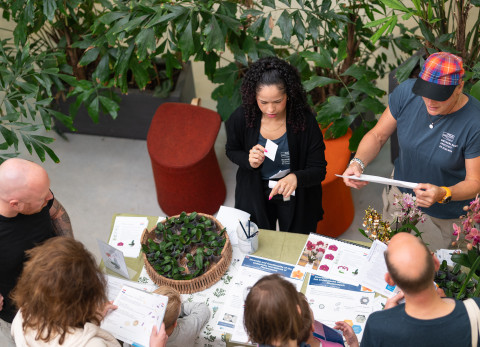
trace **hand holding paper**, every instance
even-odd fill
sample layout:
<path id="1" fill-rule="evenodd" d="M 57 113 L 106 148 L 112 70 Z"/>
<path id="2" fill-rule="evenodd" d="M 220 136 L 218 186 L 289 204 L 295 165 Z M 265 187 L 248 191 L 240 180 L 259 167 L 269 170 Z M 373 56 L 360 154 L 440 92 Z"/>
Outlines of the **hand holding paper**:
<path id="1" fill-rule="evenodd" d="M 395 186 L 413 189 L 419 184 L 417 183 L 409 182 L 391 179 L 386 178 L 378 176 L 368 175 L 362 174 L 358 177 L 353 175 L 348 176 L 344 175 L 340 175 L 336 174 L 337 177 L 347 178 L 347 179 L 363 181 Z"/>

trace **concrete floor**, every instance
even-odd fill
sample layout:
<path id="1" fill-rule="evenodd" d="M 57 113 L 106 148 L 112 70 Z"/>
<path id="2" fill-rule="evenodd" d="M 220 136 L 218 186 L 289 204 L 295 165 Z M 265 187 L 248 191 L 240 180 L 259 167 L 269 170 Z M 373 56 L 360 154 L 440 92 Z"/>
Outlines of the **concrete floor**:
<path id="1" fill-rule="evenodd" d="M 51 180 L 51 188 L 58 200 L 63 204 L 70 216 L 76 238 L 85 244 L 90 251 L 100 260 L 96 239 L 107 241 L 110 232 L 112 217 L 115 213 L 128 213 L 161 216 L 165 215 L 158 205 L 149 156 L 146 146 L 146 141 L 105 137 L 77 134 L 67 134 L 68 140 L 58 138 L 51 147 L 62 161 L 57 165 L 49 159 L 41 164 L 49 173 Z M 346 239 L 361 240 L 365 238 L 357 231 L 362 224 L 365 209 L 370 205 L 380 211 L 382 207 L 381 194 L 383 186 L 376 184 L 370 184 L 361 190 L 353 190 L 352 194 L 356 211 L 354 221 L 348 230 L 339 237 Z M 227 194 L 224 205 L 234 207 L 235 176 L 236 166 L 226 157 L 224 148 L 226 139 L 223 123 L 215 145 L 216 153 L 227 188 Z M 385 146 L 372 164 L 366 169 L 366 173 L 388 177 L 393 167 L 390 162 L 389 146 Z M 22 156 L 32 161 L 32 157 Z"/>

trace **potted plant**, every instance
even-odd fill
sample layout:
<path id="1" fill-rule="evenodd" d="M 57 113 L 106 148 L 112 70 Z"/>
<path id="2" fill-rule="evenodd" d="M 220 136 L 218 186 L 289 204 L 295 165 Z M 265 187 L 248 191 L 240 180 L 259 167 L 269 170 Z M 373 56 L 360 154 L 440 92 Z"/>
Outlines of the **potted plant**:
<path id="1" fill-rule="evenodd" d="M 394 205 L 398 205 L 400 207 L 400 211 L 394 215 L 392 221 L 386 221 L 383 219 L 381 214 L 371 207 L 366 210 L 363 225 L 363 229 L 359 229 L 359 232 L 371 241 L 378 240 L 386 244 L 388 244 L 391 238 L 396 234 L 400 232 L 414 232 L 415 236 L 422 238 L 421 233 L 415 225 L 419 222 L 423 223 L 425 220 L 424 213 L 417 207 L 416 200 L 410 193 L 402 193 L 401 196 L 395 196 Z"/>
<path id="2" fill-rule="evenodd" d="M 173 285 L 182 293 L 190 293 L 205 289 L 218 281 L 230 265 L 232 250 L 226 230 L 214 217 L 194 212 L 188 214 L 183 211 L 180 215 L 168 218 L 157 224 L 156 228 L 150 231 L 146 230 L 142 236 L 142 249 L 147 272 L 154 282 L 160 285 L 164 284 Z"/>

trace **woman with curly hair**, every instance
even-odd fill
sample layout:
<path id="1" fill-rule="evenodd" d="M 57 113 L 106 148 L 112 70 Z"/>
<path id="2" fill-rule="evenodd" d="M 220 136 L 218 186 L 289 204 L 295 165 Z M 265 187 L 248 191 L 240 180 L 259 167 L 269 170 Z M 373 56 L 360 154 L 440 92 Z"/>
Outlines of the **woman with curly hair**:
<path id="1" fill-rule="evenodd" d="M 297 69 L 285 61 L 275 57 L 266 57 L 253 63 L 244 77 L 241 88 L 242 106 L 235 110 L 226 123 L 227 136 L 226 153 L 230 160 L 239 166 L 236 177 L 235 207 L 251 214 L 251 218 L 260 228 L 276 230 L 277 220 L 280 230 L 307 234 L 316 231 L 317 222 L 323 217 L 321 183 L 325 177 L 327 165 L 324 154 L 325 147 L 322 134 L 311 109 L 307 103 L 306 93 L 301 83 L 301 79 Z M 278 146 L 273 160 L 265 157 L 267 140 Z M 269 181 L 274 181 L 274 188 L 269 188 Z"/>
<path id="2" fill-rule="evenodd" d="M 86 250 L 83 244 L 71 238 L 61 237 L 56 237 L 48 240 L 44 243 L 26 252 L 30 259 L 25 263 L 23 271 L 11 296 L 19 310 L 12 323 L 12 334 L 17 347 L 44 347 L 48 346 L 77 347 L 120 347 L 119 342 L 106 331 L 100 328 L 100 323 L 110 308 L 117 308 L 107 301 L 105 279 L 98 267 L 92 254 Z M 167 338 L 163 324 L 158 334 L 154 326 L 150 339 L 150 347 L 165 347 Z"/>

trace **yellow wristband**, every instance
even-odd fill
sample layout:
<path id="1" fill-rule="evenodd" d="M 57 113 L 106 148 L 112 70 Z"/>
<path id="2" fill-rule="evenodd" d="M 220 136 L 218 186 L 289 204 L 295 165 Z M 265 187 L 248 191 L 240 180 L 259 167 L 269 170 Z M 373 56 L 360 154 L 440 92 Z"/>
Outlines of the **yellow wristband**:
<path id="1" fill-rule="evenodd" d="M 443 198 L 438 201 L 438 203 L 446 203 L 450 202 L 451 198 L 452 198 L 451 191 L 448 187 L 444 186 L 439 187 L 442 188 L 446 191 L 446 193 L 443 197 Z"/>

